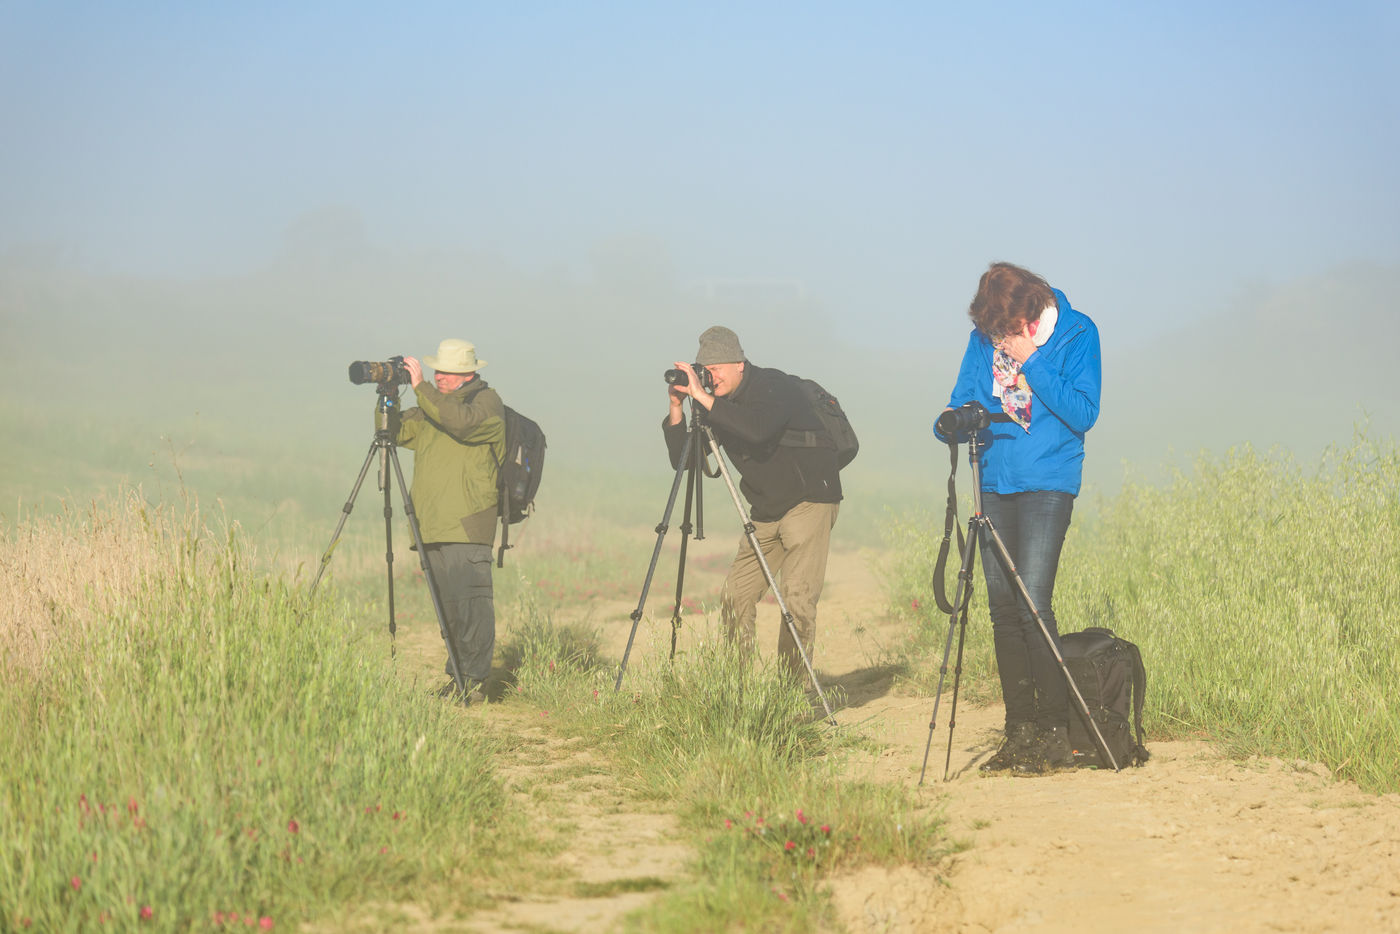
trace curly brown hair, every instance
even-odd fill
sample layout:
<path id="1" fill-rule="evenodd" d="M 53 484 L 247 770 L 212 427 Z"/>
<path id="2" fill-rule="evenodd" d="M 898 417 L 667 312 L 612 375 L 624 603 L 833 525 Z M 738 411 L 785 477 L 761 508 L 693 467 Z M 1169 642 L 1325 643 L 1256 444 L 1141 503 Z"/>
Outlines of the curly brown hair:
<path id="1" fill-rule="evenodd" d="M 1004 262 L 996 262 L 991 264 L 980 280 L 977 292 L 969 308 L 969 316 L 977 328 L 993 340 L 998 340 L 1010 334 L 1019 332 L 1026 323 L 1037 320 L 1044 310 L 1055 303 L 1054 294 L 1049 284 L 1040 276 L 1016 265 Z"/>

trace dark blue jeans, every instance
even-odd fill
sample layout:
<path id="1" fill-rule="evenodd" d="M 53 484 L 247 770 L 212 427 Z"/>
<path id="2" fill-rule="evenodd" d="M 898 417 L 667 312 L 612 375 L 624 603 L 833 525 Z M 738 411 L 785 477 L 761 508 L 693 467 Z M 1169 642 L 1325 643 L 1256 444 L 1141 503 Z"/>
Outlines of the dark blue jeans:
<path id="1" fill-rule="evenodd" d="M 1020 722 L 1036 722 L 1041 727 L 1066 726 L 1069 714 L 1067 686 L 1063 673 L 1042 632 L 986 530 L 979 539 L 993 630 L 994 647 L 1009 727 Z M 1058 631 L 1052 600 L 1054 586 L 1063 543 L 1071 519 L 1074 495 L 1057 491 L 1033 491 L 1010 494 L 982 493 L 983 512 L 1006 547 L 1015 568 L 1058 649 Z"/>

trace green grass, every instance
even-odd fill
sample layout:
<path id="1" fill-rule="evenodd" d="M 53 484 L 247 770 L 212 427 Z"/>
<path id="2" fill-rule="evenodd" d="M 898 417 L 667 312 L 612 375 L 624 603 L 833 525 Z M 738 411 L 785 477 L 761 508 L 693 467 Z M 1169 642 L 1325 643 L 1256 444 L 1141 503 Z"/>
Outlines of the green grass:
<path id="1" fill-rule="evenodd" d="M 1204 734 L 1240 754 L 1263 754 L 1316 760 L 1371 791 L 1400 791 L 1400 704 L 1393 689 L 1400 658 L 1400 457 L 1393 443 L 1377 443 L 1362 437 L 1306 468 L 1283 456 L 1262 455 L 1246 447 L 1221 458 L 1203 458 L 1165 487 L 1130 483 L 1114 499 L 1079 510 L 1067 540 L 1056 588 L 1055 609 L 1062 632 L 1103 625 L 1141 646 L 1148 673 L 1148 739 Z M 889 581 L 893 603 L 920 631 L 910 651 L 920 685 L 934 684 L 948 623 L 930 604 L 928 582 L 943 524 L 927 516 L 894 526 L 891 539 L 902 559 Z M 996 693 L 980 568 L 968 630 L 965 675 L 973 695 Z"/>
<path id="2" fill-rule="evenodd" d="M 697 851 L 693 883 L 662 894 L 633 921 L 642 930 L 693 931 L 736 929 L 805 931 L 828 920 L 823 882 L 833 871 L 871 863 L 930 866 L 951 849 L 939 818 L 918 801 L 914 788 L 851 779 L 852 762 L 869 758 L 859 735 L 829 730 L 803 692 L 770 666 L 758 671 L 711 634 L 696 648 L 668 662 L 633 665 L 618 692 L 614 690 L 616 668 L 597 659 L 589 633 L 537 615 L 508 650 L 520 660 L 518 693 L 550 714 L 551 727 L 565 735 L 587 737 L 591 746 L 604 747 L 632 793 L 678 810 L 687 837 Z"/>
<path id="3" fill-rule="evenodd" d="M 390 669 L 380 648 L 344 622 L 343 609 L 330 600 L 317 601 L 249 568 L 235 531 L 212 537 L 197 518 L 152 510 L 135 497 L 89 510 L 77 531 L 54 521 L 12 530 L 5 571 L 36 576 L 65 572 L 53 563 L 25 562 L 22 548 L 103 526 L 121 528 L 124 554 L 146 549 L 159 557 L 100 602 L 50 600 L 43 613 L 9 621 L 5 675 L 0 681 L 0 719 L 19 726 L 0 737 L 6 779 L 0 785 L 0 824 L 4 869 L 0 874 L 0 927 L 58 931 L 87 930 L 107 919 L 132 927 L 145 911 L 153 930 L 205 928 L 218 913 L 236 912 L 288 926 L 335 911 L 349 898 L 461 903 L 457 880 L 468 862 L 490 868 L 498 826 L 510 819 L 490 763 L 497 743 L 443 704 L 412 692 Z M 41 657 L 22 653 L 24 628 L 54 630 Z"/>

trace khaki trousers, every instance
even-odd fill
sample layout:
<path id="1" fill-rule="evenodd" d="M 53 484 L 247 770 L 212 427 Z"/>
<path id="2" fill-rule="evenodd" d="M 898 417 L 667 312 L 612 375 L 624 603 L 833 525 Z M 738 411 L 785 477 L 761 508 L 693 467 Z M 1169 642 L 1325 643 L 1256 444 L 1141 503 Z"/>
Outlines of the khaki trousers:
<path id="1" fill-rule="evenodd" d="M 809 661 L 813 659 L 817 605 L 824 581 L 831 535 L 840 504 L 802 502 L 788 511 L 779 521 L 754 522 L 758 544 L 777 583 Z M 727 637 L 746 652 L 754 651 L 757 604 L 768 591 L 768 584 L 748 537 L 744 534 L 721 593 L 721 616 Z M 780 660 L 796 679 L 805 683 L 806 672 L 789 628 L 779 621 L 778 650 Z"/>

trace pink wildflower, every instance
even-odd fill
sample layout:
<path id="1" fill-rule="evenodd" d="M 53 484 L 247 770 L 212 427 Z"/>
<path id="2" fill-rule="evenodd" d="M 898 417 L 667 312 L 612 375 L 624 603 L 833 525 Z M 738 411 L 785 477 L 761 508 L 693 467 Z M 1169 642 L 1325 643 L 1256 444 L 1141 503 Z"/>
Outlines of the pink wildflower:
<path id="1" fill-rule="evenodd" d="M 732 828 L 733 824 L 732 820 L 726 818 L 724 822 L 724 828 L 728 829 Z"/>
<path id="2" fill-rule="evenodd" d="M 264 916 L 259 919 L 259 926 L 264 930 L 271 930 L 273 927 L 273 920 L 268 916 Z"/>
<path id="3" fill-rule="evenodd" d="M 142 920 L 150 920 L 154 914 L 152 906 L 148 905 L 144 905 L 140 910 L 139 915 Z"/>
<path id="4" fill-rule="evenodd" d="M 823 824 L 820 829 L 823 834 L 829 835 L 831 831 L 830 825 Z"/>
<path id="5" fill-rule="evenodd" d="M 82 881 L 79 877 L 75 875 L 70 880 L 71 887 L 76 891 L 81 889 Z"/>
<path id="6" fill-rule="evenodd" d="M 808 823 L 810 819 L 806 816 L 801 808 L 797 808 L 795 815 L 798 821 L 804 825 Z"/>
<path id="7" fill-rule="evenodd" d="M 381 846 L 379 852 L 381 855 L 389 853 L 389 848 L 386 846 Z"/>
<path id="8" fill-rule="evenodd" d="M 290 819 L 287 825 L 287 830 L 291 833 L 296 835 L 299 831 L 299 823 L 294 819 Z"/>
<path id="9" fill-rule="evenodd" d="M 791 840 L 787 840 L 785 844 L 785 850 L 790 851 L 796 848 L 797 844 Z"/>

